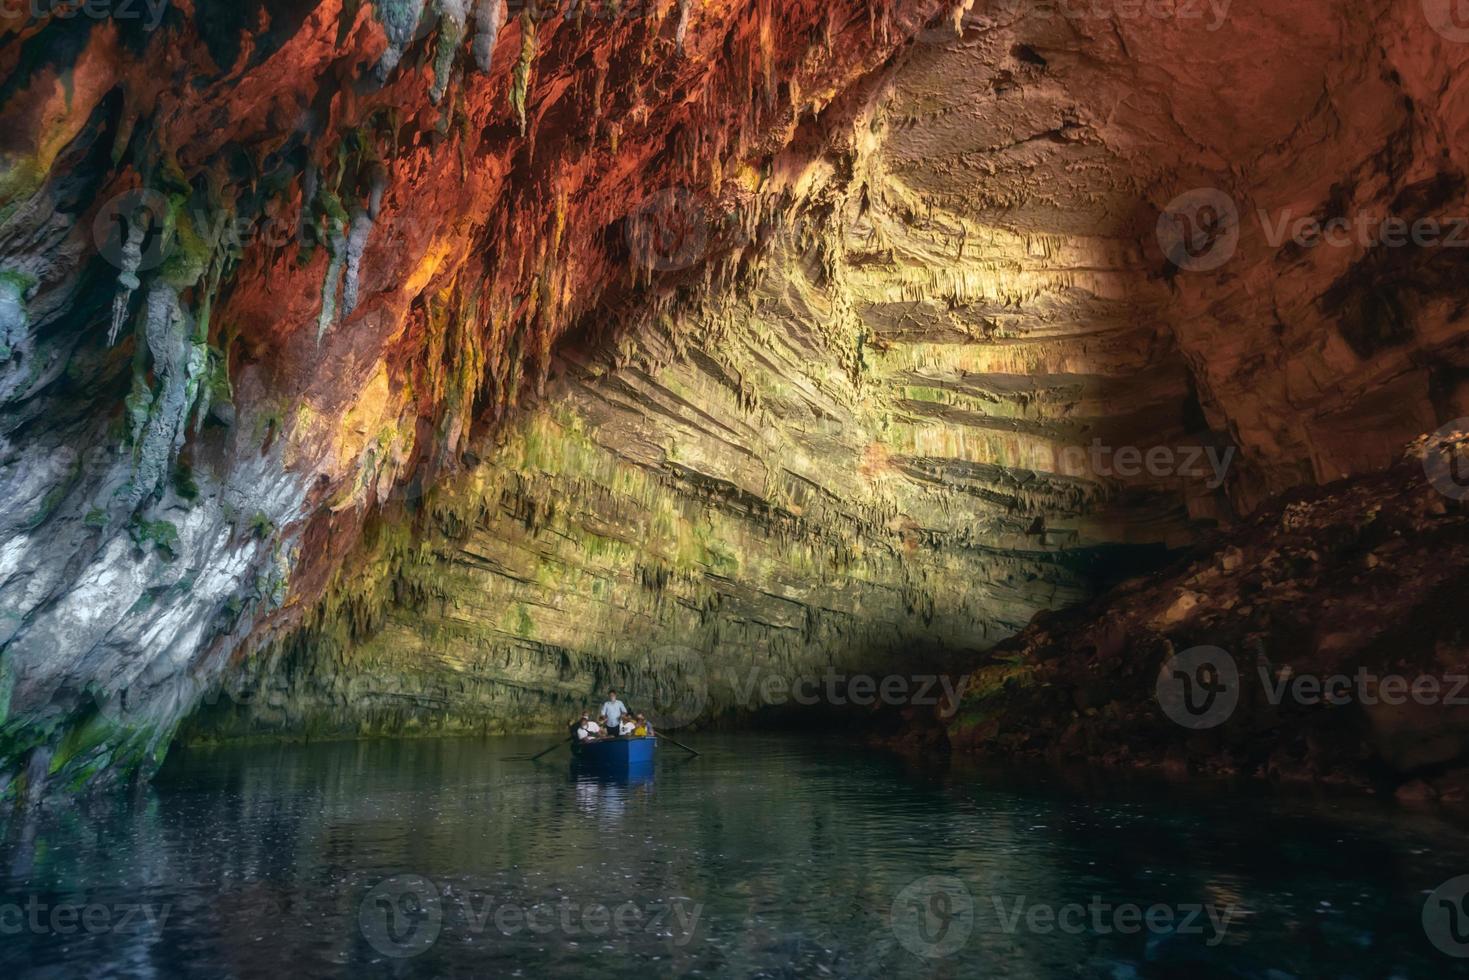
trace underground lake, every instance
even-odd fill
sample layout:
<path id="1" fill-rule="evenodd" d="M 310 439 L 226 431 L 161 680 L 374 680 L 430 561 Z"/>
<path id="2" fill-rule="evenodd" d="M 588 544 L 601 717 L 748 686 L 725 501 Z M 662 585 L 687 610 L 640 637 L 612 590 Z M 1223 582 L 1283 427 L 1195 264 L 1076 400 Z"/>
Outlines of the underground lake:
<path id="1" fill-rule="evenodd" d="M 629 777 L 582 774 L 562 755 L 524 761 L 544 741 L 526 737 L 358 742 L 188 751 L 171 760 L 148 789 L 130 799 L 44 814 L 11 827 L 0 884 L 0 963 L 9 975 L 108 976 L 386 975 L 539 976 L 609 972 L 617 976 L 1442 977 L 1457 971 L 1424 936 L 1425 903 L 1455 870 L 1469 867 L 1466 824 L 1427 814 L 1405 818 L 1389 805 L 1349 795 L 1271 793 L 1239 786 L 1181 787 L 1163 781 L 956 767 L 919 770 L 892 756 L 855 752 L 846 741 L 807 734 L 742 733 L 693 737 L 700 755 L 661 758 L 653 771 Z"/>

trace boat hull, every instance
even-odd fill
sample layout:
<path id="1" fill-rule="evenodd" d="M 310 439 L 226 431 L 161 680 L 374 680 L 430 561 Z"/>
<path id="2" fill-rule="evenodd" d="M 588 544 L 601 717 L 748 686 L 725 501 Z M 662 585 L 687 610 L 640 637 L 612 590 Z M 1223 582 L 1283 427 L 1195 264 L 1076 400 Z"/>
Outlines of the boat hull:
<path id="1" fill-rule="evenodd" d="M 653 766 L 657 739 L 651 736 L 644 737 L 611 739 L 574 746 L 573 757 L 579 768 L 601 774 L 617 775 L 650 772 Z"/>

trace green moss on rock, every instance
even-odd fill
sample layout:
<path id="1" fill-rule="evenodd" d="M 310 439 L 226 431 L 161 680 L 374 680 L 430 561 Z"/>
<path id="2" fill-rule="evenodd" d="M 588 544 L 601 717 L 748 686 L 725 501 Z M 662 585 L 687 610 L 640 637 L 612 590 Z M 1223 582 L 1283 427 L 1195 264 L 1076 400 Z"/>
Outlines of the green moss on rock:
<path id="1" fill-rule="evenodd" d="M 146 550 L 151 546 L 168 560 L 173 560 L 178 556 L 180 548 L 180 540 L 177 527 L 171 522 L 166 520 L 150 521 L 143 519 L 136 519 L 129 526 L 129 532 L 134 542 L 139 548 Z"/>

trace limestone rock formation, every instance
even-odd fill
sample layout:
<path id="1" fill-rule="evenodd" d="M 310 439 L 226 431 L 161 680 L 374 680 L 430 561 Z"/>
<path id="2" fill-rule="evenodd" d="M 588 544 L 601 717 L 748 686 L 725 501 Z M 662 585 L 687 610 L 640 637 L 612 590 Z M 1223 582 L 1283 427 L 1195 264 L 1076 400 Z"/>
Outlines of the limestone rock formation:
<path id="1" fill-rule="evenodd" d="M 955 666 L 1024 626 L 1295 488 L 1383 472 L 1415 437 L 1469 411 L 1456 216 L 1464 210 L 1469 46 L 1417 1 L 1074 8 L 993 0 L 393 0 L 196 2 L 136 18 L 40 15 L 0 20 L 0 482 L 0 782 L 9 796 L 101 784 L 153 766 L 187 716 L 191 736 L 545 728 L 612 679 L 691 721 L 751 706 L 738 679 L 818 670 Z M 1395 247 L 1359 233 L 1390 219 L 1442 226 L 1438 242 Z"/>
<path id="2" fill-rule="evenodd" d="M 1265 509 L 1252 522 L 1204 544 L 1161 576 L 1127 584 L 1085 606 L 1038 618 L 1025 631 L 994 648 L 962 683 L 963 697 L 939 712 L 954 750 L 1010 760 L 1040 757 L 1107 765 L 1351 784 L 1384 792 L 1469 802 L 1469 660 L 1462 584 L 1469 571 L 1469 520 L 1462 500 L 1446 499 L 1425 473 L 1419 446 L 1385 474 L 1315 489 Z M 1222 693 L 1214 713 L 1173 711 L 1169 692 L 1181 682 L 1196 683 L 1206 663 Z M 1205 692 L 1193 690 L 1195 708 L 1203 709 Z"/>
<path id="3" fill-rule="evenodd" d="M 621 227 L 643 199 L 688 186 L 716 192 L 741 167 L 758 166 L 809 116 L 890 55 L 918 3 L 674 3 L 492 3 L 472 21 L 462 3 L 328 1 L 316 5 L 263 2 L 166 6 L 149 18 L 56 9 L 3 21 L 0 208 L 5 330 L 3 559 L 0 751 L 7 786 L 24 765 L 54 785 L 88 785 L 157 762 L 176 726 L 234 658 L 295 623 L 320 599 L 367 517 L 403 487 L 457 470 L 473 439 L 543 387 L 556 340 L 606 307 L 653 291 L 657 271 L 632 264 Z"/>
<path id="4" fill-rule="evenodd" d="M 1021 627 L 1036 611 L 1072 604 L 1125 563 L 1144 564 L 1191 537 L 1191 519 L 1228 505 L 1203 452 L 1189 473 L 1120 481 L 1089 472 L 1079 451 L 1103 436 L 1109 445 L 1222 447 L 1220 434 L 1187 429 L 1199 416 L 1183 363 L 1141 305 L 1075 290 L 1076 279 L 1141 279 L 1120 242 L 1111 268 L 1077 268 L 1082 249 L 1065 237 L 977 222 L 966 212 L 934 210 L 893 161 L 896 151 L 945 121 L 902 125 L 909 97 L 885 75 L 861 92 L 857 113 L 805 134 L 761 176 L 735 231 L 695 219 L 690 237 L 710 250 L 725 245 L 689 299 L 641 314 L 609 346 L 590 338 L 558 355 L 544 401 L 484 449 L 476 473 L 424 498 L 429 537 L 409 538 L 388 523 L 323 621 L 251 663 L 191 733 L 200 738 L 261 734 L 553 729 L 598 689 L 613 686 L 677 723 L 763 707 L 765 684 L 780 692 L 821 673 L 950 666 Z M 951 60 L 979 57 L 958 49 L 934 54 Z M 667 203 L 702 215 L 694 199 Z"/>

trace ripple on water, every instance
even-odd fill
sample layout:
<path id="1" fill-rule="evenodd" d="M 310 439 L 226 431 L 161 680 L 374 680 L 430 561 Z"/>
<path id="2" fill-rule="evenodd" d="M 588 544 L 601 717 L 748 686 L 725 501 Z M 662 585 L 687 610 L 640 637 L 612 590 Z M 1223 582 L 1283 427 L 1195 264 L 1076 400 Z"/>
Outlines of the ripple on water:
<path id="1" fill-rule="evenodd" d="M 174 758 L 156 786 L 132 801 L 52 813 L 6 826 L 0 908 L 34 905 L 150 909 L 123 928 L 72 934 L 26 928 L 0 945 L 0 966 L 110 975 L 245 975 L 404 969 L 428 975 L 559 976 L 633 972 L 647 976 L 900 977 L 1447 976 L 1461 967 L 1428 944 L 1420 919 L 1425 898 L 1444 880 L 1469 870 L 1469 846 L 1459 827 L 1365 803 L 1165 788 L 1143 781 L 1076 781 L 1052 774 L 914 773 L 896 760 L 804 737 L 696 736 L 705 755 L 687 760 L 666 752 L 652 781 L 625 782 L 579 779 L 565 766 L 508 761 L 541 740 L 513 739 L 332 744 L 184 753 Z M 1095 927 L 1090 905 L 1184 910 L 1197 905 L 1233 910 L 1221 938 L 1173 926 L 1131 933 Z M 1080 905 L 1087 927 L 1060 931 L 1055 916 Z"/>

